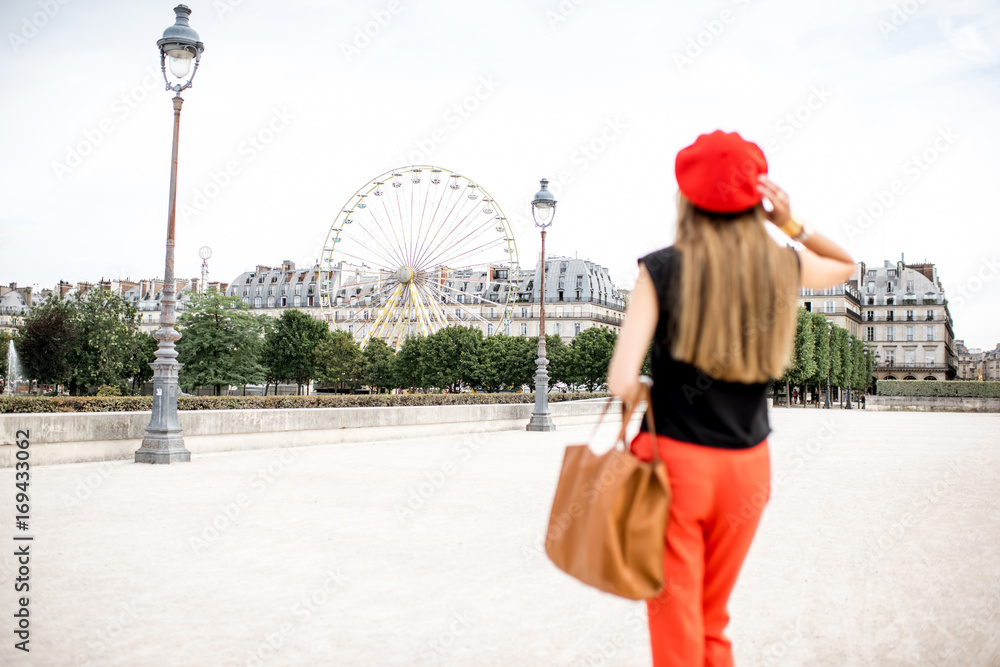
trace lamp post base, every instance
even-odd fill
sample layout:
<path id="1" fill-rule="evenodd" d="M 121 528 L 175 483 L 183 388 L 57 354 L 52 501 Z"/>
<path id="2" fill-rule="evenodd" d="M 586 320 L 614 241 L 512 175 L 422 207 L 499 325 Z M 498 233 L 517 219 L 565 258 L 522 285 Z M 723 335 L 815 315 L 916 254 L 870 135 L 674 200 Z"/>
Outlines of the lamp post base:
<path id="1" fill-rule="evenodd" d="M 553 422 L 549 413 L 539 414 L 533 412 L 530 420 L 526 428 L 527 431 L 552 431 L 556 430 L 555 425 Z"/>
<path id="2" fill-rule="evenodd" d="M 184 447 L 183 438 L 180 433 L 147 434 L 139 450 L 134 453 L 135 463 L 149 463 L 156 464 L 182 462 L 190 462 L 192 453 Z"/>

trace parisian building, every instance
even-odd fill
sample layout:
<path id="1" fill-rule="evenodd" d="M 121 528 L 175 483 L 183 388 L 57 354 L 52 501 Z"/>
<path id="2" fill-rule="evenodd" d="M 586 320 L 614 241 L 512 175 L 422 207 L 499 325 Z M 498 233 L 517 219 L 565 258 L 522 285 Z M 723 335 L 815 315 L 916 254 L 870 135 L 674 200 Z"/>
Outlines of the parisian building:
<path id="1" fill-rule="evenodd" d="M 879 379 L 901 379 L 951 380 L 957 378 L 958 373 L 953 324 L 944 289 L 933 263 L 906 264 L 902 258 L 894 264 L 886 260 L 881 267 L 872 267 L 860 262 L 852 279 L 857 285 L 862 303 L 862 337 L 876 352 L 875 376 Z"/>
<path id="2" fill-rule="evenodd" d="M 348 331 L 359 340 L 364 336 L 364 325 L 378 318 L 378 299 L 386 283 L 394 277 L 371 268 L 340 262 L 329 275 L 330 287 L 324 291 L 320 283 L 324 273 L 317 265 L 299 270 L 292 261 L 284 261 L 280 267 L 259 266 L 238 276 L 229 284 L 226 294 L 243 299 L 253 310 L 276 317 L 288 308 L 300 309 L 317 319 L 326 321 L 332 329 Z M 539 260 L 533 269 L 520 270 L 512 276 L 507 266 L 499 264 L 488 269 L 440 269 L 429 288 L 442 297 L 442 305 L 434 314 L 435 322 L 477 327 L 486 335 L 493 335 L 506 319 L 503 333 L 528 337 L 538 336 L 540 322 L 541 264 Z M 607 268 L 588 260 L 557 256 L 546 258 L 545 301 L 546 335 L 560 335 L 567 343 L 588 328 L 595 326 L 619 330 L 627 301 L 626 293 L 614 285 Z M 421 332 L 418 314 L 411 314 L 408 333 L 413 336 Z"/>
<path id="3" fill-rule="evenodd" d="M 822 290 L 800 289 L 799 305 L 809 311 L 822 313 L 831 321 L 867 343 L 876 356 L 875 375 L 876 379 L 954 379 L 961 375 L 954 337 L 953 325 L 943 287 L 933 263 L 907 264 L 902 257 L 898 262 L 884 261 L 882 266 L 876 267 L 859 262 L 852 277 L 843 284 Z"/>

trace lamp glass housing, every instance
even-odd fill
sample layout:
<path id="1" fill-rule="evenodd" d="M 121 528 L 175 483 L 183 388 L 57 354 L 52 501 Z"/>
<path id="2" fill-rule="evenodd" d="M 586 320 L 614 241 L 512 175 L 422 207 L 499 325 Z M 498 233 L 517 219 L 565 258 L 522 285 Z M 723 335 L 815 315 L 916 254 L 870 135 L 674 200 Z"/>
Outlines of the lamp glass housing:
<path id="1" fill-rule="evenodd" d="M 193 58 L 193 55 L 189 51 L 177 49 L 179 50 L 171 50 L 167 52 L 168 69 L 172 75 L 178 79 L 182 79 L 186 77 L 190 71 Z"/>
<path id="2" fill-rule="evenodd" d="M 551 219 L 554 207 L 550 205 L 540 204 L 536 204 L 534 207 L 535 217 L 537 221 L 543 224 L 548 222 Z"/>

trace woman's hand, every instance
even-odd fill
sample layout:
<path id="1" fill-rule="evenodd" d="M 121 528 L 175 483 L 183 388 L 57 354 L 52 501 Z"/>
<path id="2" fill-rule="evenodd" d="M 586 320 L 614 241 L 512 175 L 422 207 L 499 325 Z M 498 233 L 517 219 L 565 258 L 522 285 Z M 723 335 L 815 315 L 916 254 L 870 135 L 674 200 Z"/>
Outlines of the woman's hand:
<path id="1" fill-rule="evenodd" d="M 768 219 L 780 229 L 784 230 L 785 227 L 791 219 L 790 203 L 788 195 L 777 186 L 762 173 L 758 178 L 758 191 L 771 203 L 772 211 L 765 211 Z"/>

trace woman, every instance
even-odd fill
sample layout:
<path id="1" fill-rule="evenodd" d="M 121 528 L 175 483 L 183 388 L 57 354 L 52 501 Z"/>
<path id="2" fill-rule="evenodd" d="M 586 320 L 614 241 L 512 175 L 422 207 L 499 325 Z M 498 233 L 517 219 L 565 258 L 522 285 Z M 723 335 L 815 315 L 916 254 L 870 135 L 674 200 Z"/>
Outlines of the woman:
<path id="1" fill-rule="evenodd" d="M 677 155 L 675 169 L 680 191 L 675 244 L 639 259 L 639 275 L 609 369 L 608 390 L 628 403 L 640 399 L 639 370 L 652 341 L 652 398 L 657 434 L 649 434 L 645 424 L 630 446 L 640 460 L 651 460 L 654 440 L 667 467 L 673 494 L 666 534 L 664 569 L 667 584 L 659 597 L 647 602 L 654 666 L 732 666 L 731 644 L 722 632 L 728 623 L 727 602 L 771 489 L 766 394 L 769 380 L 781 376 L 790 360 L 794 341 L 799 287 L 824 288 L 842 283 L 854 272 L 855 262 L 841 247 L 791 217 L 788 196 L 766 178 L 767 164 L 761 149 L 734 133 L 714 132 L 700 137 Z M 805 246 L 798 251 L 776 243 L 765 230 L 765 219 Z M 764 209 L 762 199 L 770 201 L 771 211 Z"/>

